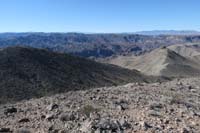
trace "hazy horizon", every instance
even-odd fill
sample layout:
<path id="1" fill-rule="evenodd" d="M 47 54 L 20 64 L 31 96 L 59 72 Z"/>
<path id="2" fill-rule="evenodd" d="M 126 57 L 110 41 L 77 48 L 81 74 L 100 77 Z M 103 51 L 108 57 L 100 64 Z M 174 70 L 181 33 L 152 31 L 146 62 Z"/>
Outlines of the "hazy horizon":
<path id="1" fill-rule="evenodd" d="M 200 31 L 196 30 L 146 30 L 148 31 L 142 30 L 144 31 L 140 30 L 142 31 L 125 32 L 83 32 L 79 31 L 81 32 L 77 31 L 51 31 L 53 32 L 49 31 L 48 32 L 42 31 L 27 31 L 17 32 L 13 31 L 15 32 L 11 31 L 5 32 L 0 32 L 0 34 L 13 34 L 17 33 L 15 34 L 20 33 L 48 33 L 46 34 L 51 33 L 62 33 L 60 34 L 64 33 L 62 34 L 67 33 L 78 33 L 82 34 L 80 33 L 85 34 L 135 34 L 137 33 L 148 32 L 146 33 L 151 32 L 200 32 Z"/>

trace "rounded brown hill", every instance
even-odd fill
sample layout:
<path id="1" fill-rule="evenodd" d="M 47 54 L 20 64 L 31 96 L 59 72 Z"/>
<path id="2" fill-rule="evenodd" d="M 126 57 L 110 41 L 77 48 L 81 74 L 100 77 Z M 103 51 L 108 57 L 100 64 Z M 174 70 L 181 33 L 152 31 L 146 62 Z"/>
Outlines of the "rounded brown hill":
<path id="1" fill-rule="evenodd" d="M 64 92 L 71 90 L 85 89 L 93 87 L 116 85 L 125 83 L 130 82 L 141 82 L 146 81 L 146 77 L 141 74 L 137 71 L 124 69 L 116 66 L 103 64 L 95 62 L 90 60 L 72 56 L 65 54 L 56 53 L 45 50 L 26 47 L 8 47 L 10 48 L 1 49 L 0 52 L 0 99 L 1 103 L 3 103 L 11 101 L 15 101 L 48 95 Z"/>
<path id="2" fill-rule="evenodd" d="M 171 50 L 168 48 L 163 47 L 163 48 L 156 49 L 150 52 L 140 56 L 121 56 L 114 58 L 109 59 L 103 62 L 105 62 L 117 65 L 126 68 L 131 69 L 135 69 L 142 72 L 143 73 L 149 75 L 163 76 L 172 77 L 187 77 L 198 76 L 200 73 L 200 64 L 195 61 L 197 59 L 185 57 L 181 55 L 175 51 Z M 191 54 L 191 50 L 186 54 Z"/>

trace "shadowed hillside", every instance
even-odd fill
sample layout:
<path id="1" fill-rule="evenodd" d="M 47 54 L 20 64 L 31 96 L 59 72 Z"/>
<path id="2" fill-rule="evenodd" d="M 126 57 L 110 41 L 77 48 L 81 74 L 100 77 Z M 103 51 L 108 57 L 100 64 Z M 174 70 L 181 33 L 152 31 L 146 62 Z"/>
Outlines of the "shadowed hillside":
<path id="1" fill-rule="evenodd" d="M 106 65 L 78 57 L 74 57 L 66 54 L 61 54 L 52 52 L 45 50 L 32 48 L 18 47 L 11 47 L 0 50 L 0 102 L 2 103 L 6 102 L 32 98 L 33 97 L 41 97 L 41 96 L 64 92 L 71 90 L 85 89 L 93 87 L 105 86 L 116 85 L 125 83 L 130 82 L 138 82 L 147 81 L 147 79 L 137 71 L 134 70 L 132 71 L 115 66 L 111 65 Z"/>

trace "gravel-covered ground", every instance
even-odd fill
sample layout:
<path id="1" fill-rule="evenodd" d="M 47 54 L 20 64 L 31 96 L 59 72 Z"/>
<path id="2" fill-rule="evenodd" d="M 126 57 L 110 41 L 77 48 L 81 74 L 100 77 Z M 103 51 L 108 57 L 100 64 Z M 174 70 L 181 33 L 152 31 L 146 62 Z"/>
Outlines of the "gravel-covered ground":
<path id="1" fill-rule="evenodd" d="M 50 132 L 55 133 L 88 133 L 115 132 L 119 133 L 146 132 L 171 132 L 175 133 L 177 132 L 188 133 L 192 132 L 196 133 L 200 133 L 200 78 L 190 78 L 186 79 L 176 79 L 172 81 L 163 83 L 144 84 L 138 83 L 132 83 L 122 86 L 98 88 L 84 91 L 74 91 L 49 97 L 45 97 L 38 99 L 32 99 L 28 101 L 24 101 L 14 104 L 0 105 L 0 132 L 39 133 L 46 133 Z"/>

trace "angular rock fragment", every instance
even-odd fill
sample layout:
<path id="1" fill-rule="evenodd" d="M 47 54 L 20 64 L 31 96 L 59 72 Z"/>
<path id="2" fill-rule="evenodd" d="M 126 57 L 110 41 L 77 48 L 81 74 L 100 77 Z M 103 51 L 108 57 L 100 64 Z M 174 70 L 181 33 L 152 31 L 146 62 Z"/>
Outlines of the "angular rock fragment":
<path id="1" fill-rule="evenodd" d="M 13 132 L 9 129 L 11 128 L 0 128 L 0 133 L 10 133 Z"/>
<path id="2" fill-rule="evenodd" d="M 8 108 L 4 111 L 4 115 L 5 113 L 6 115 L 10 113 L 17 113 L 17 108 L 13 107 L 9 108 Z"/>
<path id="3" fill-rule="evenodd" d="M 29 122 L 31 121 L 27 118 L 23 118 L 18 121 L 20 123 L 24 123 Z"/>
<path id="4" fill-rule="evenodd" d="M 47 107 L 48 110 L 51 111 L 58 108 L 58 104 L 53 103 L 51 104 Z"/>

